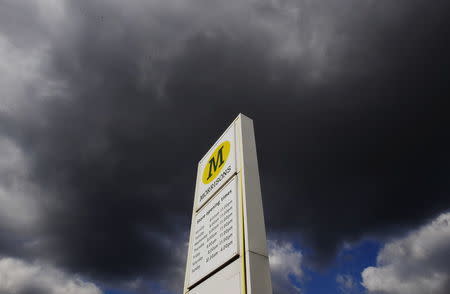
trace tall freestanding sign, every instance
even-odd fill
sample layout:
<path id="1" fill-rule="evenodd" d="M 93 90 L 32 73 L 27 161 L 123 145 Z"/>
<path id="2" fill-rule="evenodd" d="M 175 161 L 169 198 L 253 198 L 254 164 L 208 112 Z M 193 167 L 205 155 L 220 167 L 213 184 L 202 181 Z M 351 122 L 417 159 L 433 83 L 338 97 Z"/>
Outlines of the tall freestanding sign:
<path id="1" fill-rule="evenodd" d="M 272 289 L 267 249 L 266 237 L 254 132 L 252 120 L 240 113 L 238 116 L 200 161 L 198 167 L 186 269 L 184 289 L 184 294 L 272 294 Z"/>

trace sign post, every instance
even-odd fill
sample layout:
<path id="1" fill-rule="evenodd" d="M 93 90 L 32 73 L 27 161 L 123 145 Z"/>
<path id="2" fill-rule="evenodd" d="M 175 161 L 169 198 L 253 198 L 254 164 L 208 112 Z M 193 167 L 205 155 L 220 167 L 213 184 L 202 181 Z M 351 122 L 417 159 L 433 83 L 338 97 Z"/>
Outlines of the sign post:
<path id="1" fill-rule="evenodd" d="M 268 257 L 264 219 L 254 132 L 252 120 L 240 113 L 233 122 L 200 161 L 198 166 L 187 261 L 183 294 L 271 294 L 272 290 Z"/>

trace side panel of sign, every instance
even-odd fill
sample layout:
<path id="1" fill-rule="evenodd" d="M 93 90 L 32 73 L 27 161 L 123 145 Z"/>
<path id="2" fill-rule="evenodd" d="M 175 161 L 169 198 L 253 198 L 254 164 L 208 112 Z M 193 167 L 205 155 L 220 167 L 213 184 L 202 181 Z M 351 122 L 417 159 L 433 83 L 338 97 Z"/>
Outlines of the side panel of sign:
<path id="1" fill-rule="evenodd" d="M 202 159 L 199 164 L 200 170 L 197 181 L 198 188 L 197 193 L 197 209 L 204 205 L 225 182 L 235 174 L 236 170 L 236 151 L 235 128 L 235 124 L 233 123 Z"/>
<path id="2" fill-rule="evenodd" d="M 194 215 L 194 220 L 190 261 L 189 286 L 191 286 L 238 254 L 239 250 L 238 237 L 238 182 L 237 177 L 234 177 L 203 207 Z"/>

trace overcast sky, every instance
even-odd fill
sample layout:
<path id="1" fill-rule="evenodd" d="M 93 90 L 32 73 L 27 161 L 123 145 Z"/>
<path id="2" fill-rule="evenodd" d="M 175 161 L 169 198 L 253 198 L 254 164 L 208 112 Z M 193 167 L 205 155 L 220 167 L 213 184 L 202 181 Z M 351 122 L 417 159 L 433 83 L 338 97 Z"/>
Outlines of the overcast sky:
<path id="1" fill-rule="evenodd" d="M 0 294 L 46 294 L 181 293 L 197 162 L 239 112 L 254 119 L 264 205 L 275 294 L 365 293 L 374 294 L 450 294 L 450 2 L 446 0 L 155 0 L 0 0 Z"/>

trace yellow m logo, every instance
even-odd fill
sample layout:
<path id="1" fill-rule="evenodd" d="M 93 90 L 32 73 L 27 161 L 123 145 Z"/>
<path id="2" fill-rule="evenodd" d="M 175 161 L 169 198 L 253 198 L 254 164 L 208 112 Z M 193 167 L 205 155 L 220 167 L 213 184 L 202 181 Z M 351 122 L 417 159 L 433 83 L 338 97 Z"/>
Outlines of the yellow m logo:
<path id="1" fill-rule="evenodd" d="M 212 154 L 204 168 L 202 178 L 202 183 L 207 184 L 217 177 L 221 170 L 227 160 L 230 150 L 230 141 L 225 141 L 217 147 Z"/>

